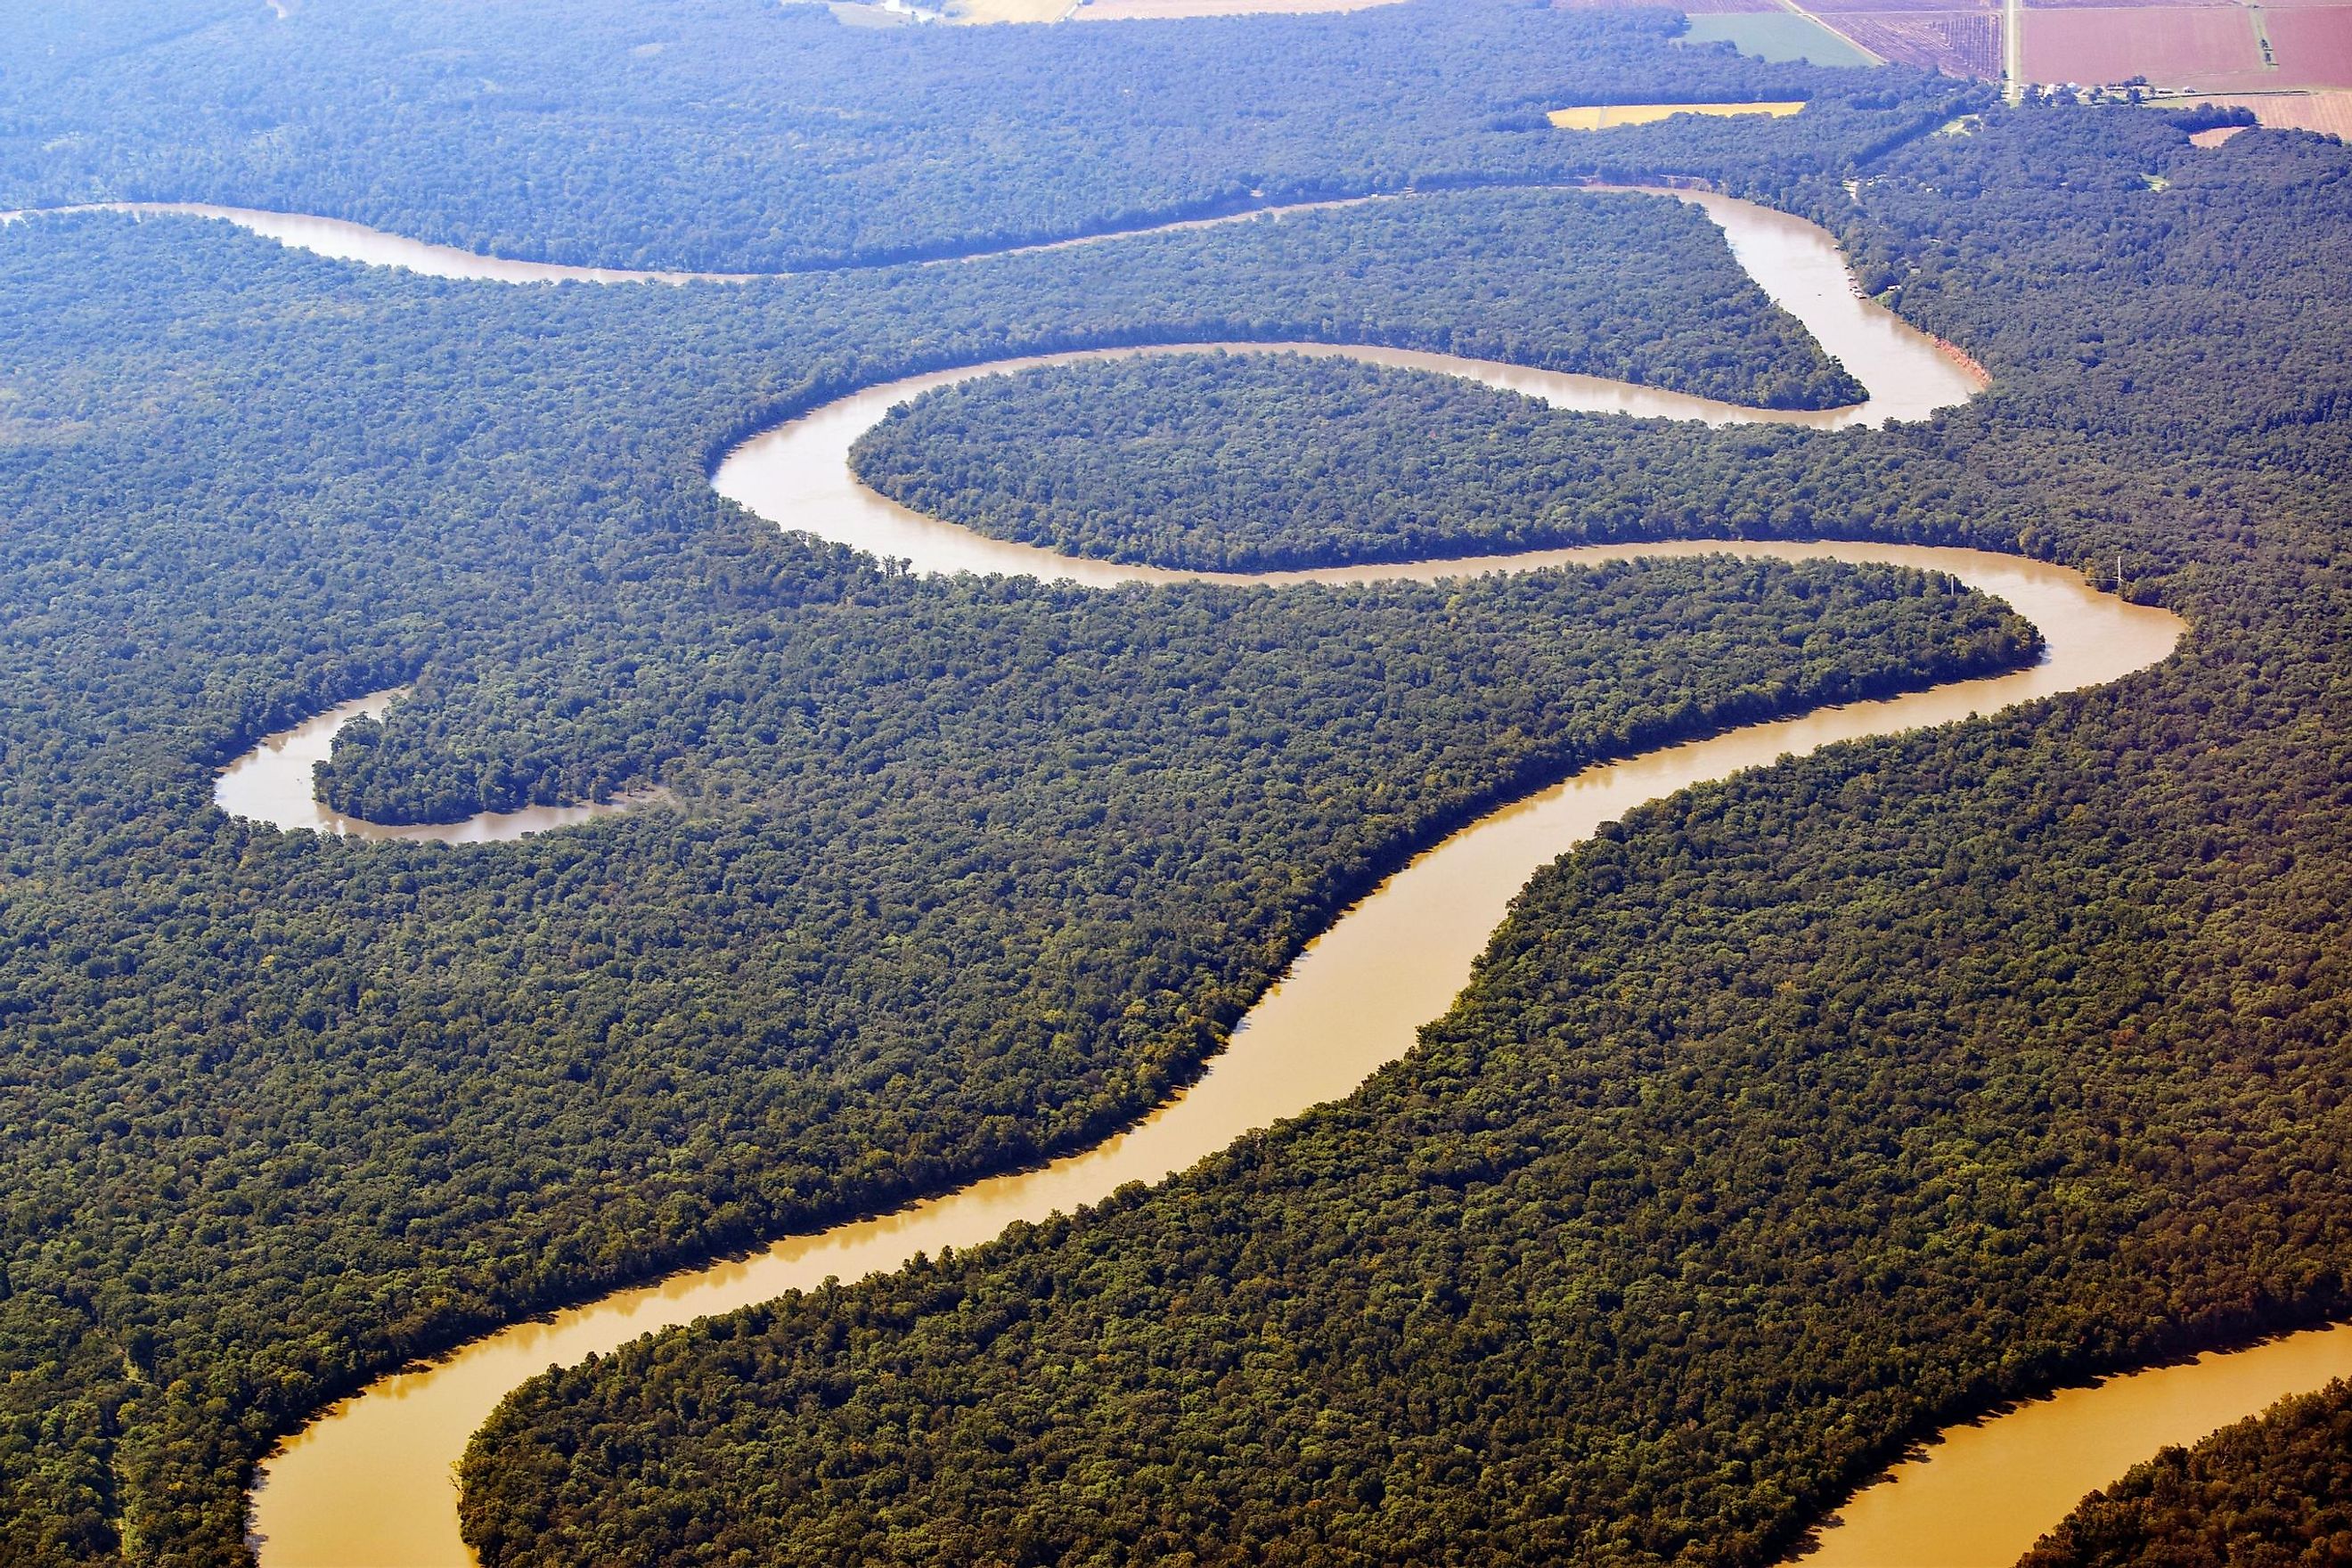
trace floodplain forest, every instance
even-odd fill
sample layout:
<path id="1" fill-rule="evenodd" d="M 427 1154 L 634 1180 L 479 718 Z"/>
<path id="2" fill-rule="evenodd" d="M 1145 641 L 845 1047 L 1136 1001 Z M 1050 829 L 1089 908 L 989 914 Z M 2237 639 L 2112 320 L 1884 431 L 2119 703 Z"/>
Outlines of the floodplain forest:
<path id="1" fill-rule="evenodd" d="M 2180 655 L 2138 678 L 2007 717 L 1783 764 L 1651 807 L 1535 880 L 1454 1009 L 1366 1089 L 1152 1189 L 922 1267 L 662 1335 L 518 1393 L 467 1457 L 465 1520 L 489 1563 L 958 1561 L 1767 1562 L 1914 1432 L 2056 1381 L 2342 1312 L 2346 1234 L 2344 781 L 2342 312 L 2316 310 L 2335 275 L 2306 237 L 2352 234 L 2352 173 L 2332 142 L 2252 134 L 2210 154 L 2155 117 L 2038 110 L 1891 153 L 1824 210 L 1917 319 L 1984 358 L 1994 393 L 1927 426 L 1831 435 L 1692 430 L 1515 408 L 1527 452 L 1589 496 L 1616 536 L 1677 530 L 1676 499 L 1717 494 L 1735 453 L 1855 532 L 1994 542 L 2094 566 L 2124 552 L 2135 592 L 2180 605 L 2198 628 Z M 1457 405 L 1507 401 L 1381 370 L 1212 358 L 1047 372 L 961 387 L 899 422 L 953 437 L 925 500 L 990 528 L 1015 498 L 1056 543 L 1146 559 L 1191 549 L 1196 479 L 1244 467 L 1286 500 L 1368 426 L 1394 439 L 1382 459 L 1428 480 L 1409 512 L 1415 550 L 1487 545 L 1507 502 L 1532 538 L 1576 537 L 1522 500 Z M 1106 513 L 1061 500 L 1066 420 L 1113 386 L 1090 416 L 1168 433 L 1108 464 L 1129 500 Z M 1318 555 L 1276 506 L 1223 514 L 1213 549 Z M 1230 464 L 1185 431 L 1220 399 L 1245 435 Z M 1322 544 L 1329 559 L 1394 548 L 1381 536 Z"/>
<path id="2" fill-rule="evenodd" d="M 1071 27 L 850 29 L 820 5 L 84 0 L 0 15 L 0 211 L 129 199 L 267 206 L 523 258 L 782 274 L 737 285 L 502 288 L 336 263 L 201 219 L 33 213 L 0 233 L 0 1562 L 241 1566 L 256 1464 L 335 1397 L 508 1321 L 1089 1144 L 1188 1083 L 1301 946 L 1389 871 L 1458 825 L 1586 763 L 1757 719 L 2029 663 L 2035 634 L 2003 606 L 1897 569 L 1685 559 L 1344 588 L 1125 587 L 916 574 L 756 519 L 711 491 L 711 466 L 740 439 L 856 388 L 943 366 L 1117 344 L 1318 342 L 1439 350 L 1783 408 L 1839 407 L 1861 391 L 1680 202 L 1566 186 L 1697 181 L 1806 216 L 1836 235 L 1865 290 L 1983 363 L 1992 391 L 1928 421 L 1827 433 L 1577 416 L 1436 376 L 1293 356 L 1198 353 L 988 378 L 914 403 L 858 448 L 878 489 L 981 531 L 1114 560 L 1254 570 L 1654 537 L 1822 537 L 1963 544 L 2057 561 L 2191 621 L 2179 654 L 2110 688 L 1769 766 L 1647 807 L 1535 879 L 1452 1010 L 1364 1089 L 1149 1188 L 962 1252 L 664 1333 L 519 1389 L 465 1457 L 462 1524 L 485 1564 L 1026 1562 L 1769 1563 L 1902 1447 L 1941 1424 L 2067 1379 L 2344 1315 L 2352 1245 L 2352 161 L 2329 139 L 2256 131 L 2200 149 L 2191 117 L 2035 101 L 1908 69 L 1772 65 L 1683 41 L 1675 13 L 1421 0 L 1350 14 Z M 2250 1540 L 2323 1558 L 2342 1540 L 2340 1389 L 2134 1473 L 2040 1549 L 2054 1564 Z M 662 785 L 663 805 L 496 847 L 377 843 L 281 832 L 210 805 L 215 772 L 275 728 L 392 685 L 409 695 L 338 739 L 321 795 L 373 820 L 416 823 Z M 1563 132 L 1546 115 L 1577 102 L 1804 100 L 1799 114 Z M 1277 205 L 1356 204 L 1008 256 L 1007 249 Z"/>

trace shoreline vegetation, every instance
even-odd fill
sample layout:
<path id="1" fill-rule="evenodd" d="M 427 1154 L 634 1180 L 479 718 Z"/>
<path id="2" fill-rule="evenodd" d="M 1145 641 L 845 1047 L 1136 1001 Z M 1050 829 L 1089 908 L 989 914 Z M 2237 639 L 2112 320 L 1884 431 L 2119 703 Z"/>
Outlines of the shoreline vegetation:
<path id="1" fill-rule="evenodd" d="M 1015 1540 L 1045 1557 L 1177 1550 L 1239 1561 L 1278 1549 L 1404 1562 L 1767 1560 L 1914 1436 L 2050 1384 L 2342 1313 L 2341 1044 L 2326 950 L 2345 872 L 2295 803 L 2326 794 L 2341 760 L 2311 722 L 2343 703 L 2333 655 L 2313 663 L 2308 596 L 2245 592 L 2249 581 L 2304 581 L 2297 553 L 2335 552 L 2322 477 L 2341 442 L 2326 358 L 2298 303 L 2321 276 L 2277 253 L 2276 202 L 2307 223 L 2347 226 L 2336 151 L 2272 142 L 2261 185 L 2165 125 L 2036 113 L 1885 165 L 1843 221 L 1865 275 L 1937 334 L 1974 345 L 2002 379 L 1988 400 L 1923 426 L 1830 436 L 1746 431 L 1741 476 L 1831 507 L 1866 502 L 1874 529 L 1909 515 L 2095 563 L 2103 538 L 2130 549 L 2132 588 L 2214 618 L 2178 659 L 2111 689 L 1843 760 L 1810 759 L 1653 806 L 1531 884 L 1459 1006 L 1366 1090 L 1169 1184 L 982 1248 L 671 1332 L 521 1391 L 468 1456 L 467 1527 L 494 1563 L 625 1561 L 647 1533 L 672 1560 L 789 1549 L 808 1562 L 921 1561 Z M 973 449 L 1022 476 L 1050 448 L 1053 420 L 1020 418 L 1043 375 L 980 391 L 1004 405 Z M 1666 495 L 1689 489 L 1688 430 L 1608 432 Z M 1271 416 L 1258 471 L 1310 472 L 1316 446 Z M 1213 378 L 1152 391 L 1140 420 L 1234 390 Z M 2231 364 L 2191 382 L 2156 370 L 2224 341 Z M 2195 192 L 2171 207 L 2139 207 L 2149 165 Z M 2080 338 L 2089 279 L 2126 321 Z M 2270 989 L 2247 996 L 2240 942 L 2260 930 Z M 1192 493 L 1167 451 L 1169 480 L 1155 511 L 1180 518 Z M 2153 253 L 2110 249 L 2101 229 L 2143 234 Z M 2179 1140 L 2219 1114 L 2208 1161 Z M 2277 383 L 2281 352 L 2311 379 Z"/>
<path id="2" fill-rule="evenodd" d="M 40 1356 L 8 1394 L 64 1423 L 0 1429 L 11 1551 L 37 1563 L 103 1556 L 127 1532 L 201 1561 L 241 1556 L 247 1468 L 309 1410 L 471 1331 L 840 1213 L 880 1207 L 1097 1138 L 1165 1095 L 1373 858 L 1565 743 L 1561 624 L 1608 624 L 1569 574 L 1475 587 L 1442 623 L 1433 589 L 1259 596 L 1222 589 L 1097 597 L 1014 583 L 927 583 L 772 531 L 713 497 L 702 462 L 751 409 L 984 346 L 1229 330 L 1287 293 L 1305 322 L 1359 318 L 1406 337 L 1454 331 L 1466 307 L 1423 286 L 1379 297 L 1338 264 L 1365 236 L 1439 277 L 1460 236 L 1371 209 L 1027 258 L 1022 267 L 803 279 L 761 290 L 501 290 L 337 267 L 215 226 L 54 225 L 0 228 L 16 394 L 0 477 L 20 524 L 7 570 L 52 605 L 13 643 L 16 777 L 60 783 L 15 798 L 5 956 L 11 1090 L 29 1108 L 12 1143 L 8 1332 Z M 278 834 L 205 812 L 214 769 L 292 718 L 394 683 L 414 685 L 378 742 L 379 777 L 413 820 L 667 782 L 682 807 L 465 853 Z M 1549 247 L 1543 206 L 1503 202 L 1481 282 L 1510 279 L 1528 356 L 1580 352 L 1545 325 L 1583 295 Z M 107 723 L 57 719 L 37 691 L 78 691 L 89 637 L 127 651 L 85 699 Z M 186 875 L 167 925 L 134 915 L 156 879 Z M 169 1194 L 171 1218 L 111 1205 L 124 1179 Z M 93 1300 L 72 1281 L 101 1257 L 112 1286 Z"/>
<path id="3" fill-rule="evenodd" d="M 2202 149 L 2187 117 L 2032 104 L 1912 73 L 1767 66 L 1676 44 L 1666 16 L 1579 15 L 1484 0 L 1244 23 L 1214 80 L 1184 69 L 1167 28 L 852 30 L 743 1 L 265 7 L 20 7 L 0 22 L 0 205 L 196 200 L 313 212 L 525 260 L 730 271 L 914 256 L 1234 203 L 1575 177 L 1700 179 L 1834 230 L 1865 293 L 1979 358 L 1999 385 L 1969 405 L 1884 429 L 1705 448 L 1886 537 L 1971 533 L 2195 618 L 2178 656 L 2107 690 L 1770 768 L 1639 814 L 1530 886 L 1469 994 L 1411 1060 L 1313 1122 L 1249 1140 L 1198 1179 L 918 1269 L 647 1342 L 640 1383 L 591 1367 L 508 1408 L 475 1523 L 536 1561 L 774 1548 L 814 1561 L 1145 1548 L 1187 1520 L 1194 1550 L 1754 1563 L 1935 1424 L 2065 1379 L 2342 1314 L 2352 1226 L 2343 1015 L 2352 873 L 2336 830 L 2352 723 L 2342 505 L 2352 405 L 2339 265 L 2352 231 L 2341 145 L 2260 129 Z M 710 469 L 744 435 L 856 387 L 950 364 L 1126 342 L 1345 336 L 1567 363 L 1644 320 L 1674 328 L 1677 374 L 1718 375 L 1686 287 L 1594 303 L 1542 255 L 1541 204 L 1496 195 L 1478 235 L 1360 208 L 950 267 L 818 273 L 744 289 L 501 290 L 327 263 L 215 225 L 1 224 L 0 1002 L 0 1555 L 41 1567 L 248 1563 L 244 1489 L 259 1457 L 321 1405 L 474 1332 L 835 1214 L 871 1211 L 1100 1136 L 1188 1072 L 1367 862 L 1612 717 L 1551 700 L 1573 689 L 1673 710 L 1776 638 L 1763 620 L 1697 660 L 1668 654 L 1715 591 L 1699 567 L 1432 590 L 1085 590 L 921 577 L 764 526 L 710 492 Z M 339 789 L 412 820 L 668 783 L 679 807 L 471 851 L 274 833 L 205 805 L 218 766 L 301 713 L 413 683 Z M 1560 439 L 1565 461 L 1719 495 L 1685 434 L 1585 424 Z M 1544 110 L 1621 92 L 1641 101 L 1807 99 L 1801 115 L 1556 132 Z"/>
<path id="4" fill-rule="evenodd" d="M 2172 1447 L 2091 1498 L 2023 1558 L 2019 1568 L 2202 1568 L 2214 1563 L 2315 1563 L 2340 1560 L 2352 1545 L 2352 1384 L 2339 1379 L 2324 1388 L 2286 1400 L 2259 1416 L 2232 1426 L 2189 1447 Z"/>
<path id="5" fill-rule="evenodd" d="M 1254 572 L 1402 562 L 1645 539 L 1836 536 L 1869 502 L 1861 495 L 1829 502 L 1757 469 L 1766 453 L 1808 451 L 1812 437 L 1740 424 L 1678 428 L 1686 448 L 1662 475 L 1656 422 L 1556 409 L 1534 397 L 1427 371 L 1381 367 L 1337 358 L 1219 351 L 1209 354 L 1077 362 L 960 383 L 896 409 L 851 448 L 853 471 L 887 499 L 982 533 L 1087 558 L 1178 569 Z M 1927 539 L 1938 543 L 2001 542 L 2003 530 L 1954 522 Z M 1805 499 L 1786 510 L 1775 492 Z"/>

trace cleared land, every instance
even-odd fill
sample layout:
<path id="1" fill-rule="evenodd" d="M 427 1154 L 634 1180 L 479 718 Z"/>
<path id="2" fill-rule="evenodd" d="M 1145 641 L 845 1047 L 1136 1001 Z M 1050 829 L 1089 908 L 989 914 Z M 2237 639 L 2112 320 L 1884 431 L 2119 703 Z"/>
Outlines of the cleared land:
<path id="1" fill-rule="evenodd" d="M 1740 52 L 1777 62 L 1802 60 L 1822 67 L 1862 67 L 1878 63 L 1852 42 L 1813 19 L 1781 11 L 1767 13 L 1727 13 L 1691 16 L 1687 38 L 1694 43 L 1729 42 Z"/>
<path id="2" fill-rule="evenodd" d="M 2109 8 L 2031 9 L 2024 15 L 2023 56 L 2026 79 L 2040 83 L 2111 84 L 2140 77 L 2155 86 L 2198 85 L 2241 87 L 2263 85 L 2268 76 L 2248 12 L 2239 6 L 2138 5 Z"/>
<path id="3" fill-rule="evenodd" d="M 1275 13 L 1299 14 L 1358 10 L 1392 3 L 1396 0 L 1084 0 L 1071 15 L 1072 19 L 1081 21 L 1142 20 Z"/>
<path id="4" fill-rule="evenodd" d="M 2217 0 L 2037 0 L 2025 14 L 2024 51 L 2027 79 L 2044 83 L 2116 84 L 2141 77 L 2156 87 L 2252 91 L 2352 88 L 2352 5 L 2344 0 L 2252 6 Z"/>
<path id="5" fill-rule="evenodd" d="M 2352 139 L 2352 89 L 2322 92 L 2296 93 L 2197 94 L 2191 99 L 2172 101 L 2176 103 L 2200 102 L 2249 108 L 2265 128 L 2311 131 Z"/>
<path id="6" fill-rule="evenodd" d="M 950 22 L 977 25 L 998 23 L 1041 23 L 1059 20 L 1069 10 L 1071 0 L 955 0 L 948 13 Z"/>
<path id="7" fill-rule="evenodd" d="M 1803 100 L 1740 103 L 1695 103 L 1580 106 L 1550 111 L 1548 118 L 1555 127 L 1570 130 L 1594 131 L 1659 122 L 1680 113 L 1723 117 L 1760 114 L 1780 117 L 1794 115 L 1806 107 Z"/>
<path id="8" fill-rule="evenodd" d="M 1978 10 L 1832 12 L 1836 28 L 1864 47 L 1893 61 L 1954 75 L 1990 79 L 2001 76 L 2001 17 L 1993 12 Z"/>
<path id="9" fill-rule="evenodd" d="M 2265 6 L 2265 27 L 2272 42 L 2280 76 L 2292 85 L 2333 88 L 2352 88 L 2352 7 L 2340 5 L 2294 8 L 2272 12 Z"/>
<path id="10" fill-rule="evenodd" d="M 1830 25 L 1842 27 L 1847 16 L 1857 14 L 1876 16 L 1967 13 L 1996 14 L 2000 6 L 1986 0 L 1838 0 L 1808 5 L 1808 11 L 1832 20 Z"/>

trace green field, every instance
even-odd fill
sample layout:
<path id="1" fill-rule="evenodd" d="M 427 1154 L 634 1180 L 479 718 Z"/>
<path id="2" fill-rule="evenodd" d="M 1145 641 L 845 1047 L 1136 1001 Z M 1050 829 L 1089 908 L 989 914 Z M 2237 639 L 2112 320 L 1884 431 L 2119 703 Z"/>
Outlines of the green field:
<path id="1" fill-rule="evenodd" d="M 1739 52 L 1776 63 L 1804 62 L 1822 67 L 1865 67 L 1877 63 L 1846 39 L 1811 18 L 1785 13 L 1704 16 L 1691 16 L 1686 40 L 1695 43 L 1729 42 Z"/>

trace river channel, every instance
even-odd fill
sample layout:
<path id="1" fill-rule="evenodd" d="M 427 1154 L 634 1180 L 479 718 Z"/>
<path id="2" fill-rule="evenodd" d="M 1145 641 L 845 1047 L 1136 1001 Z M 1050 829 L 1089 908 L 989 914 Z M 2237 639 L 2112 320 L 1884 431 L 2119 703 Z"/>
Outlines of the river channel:
<path id="1" fill-rule="evenodd" d="M 108 213 L 136 216 L 192 216 L 227 222 L 260 237 L 329 258 L 451 279 L 508 283 L 581 282 L 597 284 L 750 283 L 789 274 L 660 269 L 638 270 L 498 258 L 399 236 L 347 220 L 199 202 L 109 202 L 0 212 L 0 224 L 42 216 Z M 1265 204 L 1222 215 L 1059 239 L 1011 244 L 923 262 L 931 265 L 1012 257 L 1159 234 L 1360 205 L 1392 197 L 1370 195 L 1293 204 Z"/>
<path id="2" fill-rule="evenodd" d="M 457 824 L 383 825 L 336 813 L 317 800 L 313 768 L 329 758 L 334 735 L 359 717 L 381 719 L 405 689 L 394 688 L 348 700 L 287 730 L 268 735 L 221 773 L 215 782 L 214 802 L 230 815 L 265 821 L 286 830 L 310 830 L 372 840 L 435 842 L 446 844 L 502 842 L 627 811 L 651 798 L 650 793 L 604 802 L 478 814 Z"/>
<path id="3" fill-rule="evenodd" d="M 1261 584 L 1423 579 L 1629 557 L 1709 553 L 1890 563 L 1941 573 L 2006 601 L 2042 629 L 2049 650 L 2035 668 L 1732 731 L 1594 769 L 1500 809 L 1422 854 L 1316 939 L 1246 1016 L 1200 1081 L 1128 1131 L 1042 1169 L 992 1178 L 891 1214 L 802 1237 L 490 1334 L 431 1366 L 388 1376 L 322 1414 L 266 1462 L 251 1502 L 254 1542 L 266 1568 L 460 1568 L 472 1561 L 457 1532 L 453 1468 L 467 1443 L 504 1394 L 551 1364 L 574 1363 L 646 1333 L 804 1288 L 897 1268 L 918 1252 L 982 1243 L 1011 1224 L 1097 1201 L 1128 1182 L 1160 1180 L 1251 1131 L 1346 1093 L 1412 1045 L 1419 1024 L 1444 1011 L 1528 875 L 1645 800 L 1823 745 L 1947 722 L 2117 679 L 2165 658 L 2185 628 L 2175 616 L 2101 593 L 2072 572 L 2005 555 L 1877 544 L 1685 542 L 1230 578 Z M 2081 1497 L 2164 1442 L 2189 1441 L 2277 1397 L 2352 1368 L 2352 1331 L 2336 1330 L 2116 1379 L 1968 1427 L 1850 1503 L 1816 1563 L 2007 1563 Z M 1810 224 L 1742 203 L 1676 191 L 1707 209 L 1751 274 L 1872 392 L 1863 406 L 1809 416 L 1771 415 L 1635 387 L 1436 356 L 1315 344 L 1284 347 L 1460 374 L 1576 407 L 1724 422 L 1766 418 L 1825 426 L 1920 416 L 1979 391 L 1982 379 L 1943 347 L 1856 296 L 1832 240 Z M 908 511 L 868 491 L 846 471 L 847 447 L 893 405 L 936 385 L 1037 362 L 1022 360 L 919 377 L 854 395 L 744 444 L 713 476 L 717 489 L 781 526 L 911 561 L 918 570 L 1013 572 L 1103 584 L 1194 575 L 1081 561 L 975 535 Z M 371 826 L 321 817 L 307 793 L 310 761 L 285 746 L 274 784 L 221 783 L 225 805 L 285 825 L 367 833 Z M 1997 1461 L 2021 1453 L 2030 1470 L 2049 1470 L 2053 1452 L 2081 1461 L 2028 1500 Z M 380 711 L 396 694 L 386 691 L 312 720 L 306 742 L 319 747 L 356 710 Z M 453 841 L 502 836 L 477 823 L 394 833 Z M 2151 1426 L 2146 1390 L 2159 1387 L 2171 1414 Z M 449 275 L 514 280 L 490 264 Z M 266 775 L 265 743 L 238 765 Z M 2055 1438 L 2009 1437 L 2033 1424 Z M 1117 352 L 1199 352 L 1197 344 Z"/>

